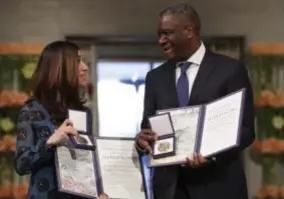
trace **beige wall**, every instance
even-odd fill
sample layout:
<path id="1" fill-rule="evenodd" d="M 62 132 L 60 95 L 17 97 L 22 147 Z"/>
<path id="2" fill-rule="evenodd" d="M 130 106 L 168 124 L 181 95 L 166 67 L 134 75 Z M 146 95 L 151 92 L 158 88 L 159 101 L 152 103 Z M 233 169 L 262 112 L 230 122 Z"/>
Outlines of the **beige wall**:
<path id="1" fill-rule="evenodd" d="M 1 0 L 0 7 L 0 42 L 48 42 L 55 39 L 62 38 L 67 34 L 85 34 L 89 35 L 98 34 L 156 34 L 156 17 L 159 10 L 164 7 L 179 1 L 173 0 L 118 0 L 14 0 Z M 235 34 L 240 35 L 246 35 L 249 42 L 284 42 L 284 28 L 283 24 L 284 12 L 284 1 L 280 0 L 252 0 L 248 1 L 242 0 L 237 1 L 229 0 L 191 0 L 192 4 L 196 7 L 200 14 L 203 24 L 203 33 L 207 35 Z"/>

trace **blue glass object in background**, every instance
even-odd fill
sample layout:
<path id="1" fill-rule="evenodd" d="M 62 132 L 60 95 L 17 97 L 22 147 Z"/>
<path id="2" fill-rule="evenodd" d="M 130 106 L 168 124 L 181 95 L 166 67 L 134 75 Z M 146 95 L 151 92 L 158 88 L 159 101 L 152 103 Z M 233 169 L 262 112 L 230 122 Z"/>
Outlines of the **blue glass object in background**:
<path id="1" fill-rule="evenodd" d="M 147 199 L 151 199 L 153 198 L 152 185 L 152 170 L 154 169 L 149 168 L 148 165 L 149 160 L 149 156 L 145 155 L 146 156 L 141 156 L 140 159 L 140 163 L 142 168 L 140 169 L 142 169 L 144 180 L 143 178 L 144 182 L 144 183 L 146 187 L 146 193 Z"/>
<path id="2" fill-rule="evenodd" d="M 121 79 L 120 81 L 123 83 L 133 85 L 135 87 L 136 91 L 137 92 L 138 92 L 139 86 L 143 85 L 144 83 L 145 85 L 145 79 L 138 79 L 133 81 L 132 79 Z"/>

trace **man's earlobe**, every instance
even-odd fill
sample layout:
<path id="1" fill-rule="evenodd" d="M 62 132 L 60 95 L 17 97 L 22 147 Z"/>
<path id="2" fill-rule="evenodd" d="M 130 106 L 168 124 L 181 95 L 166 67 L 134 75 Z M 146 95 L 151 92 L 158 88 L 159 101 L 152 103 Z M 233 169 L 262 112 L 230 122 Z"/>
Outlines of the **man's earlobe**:
<path id="1" fill-rule="evenodd" d="M 187 33 L 187 36 L 189 39 L 193 37 L 194 33 L 194 31 L 192 27 L 188 26 L 186 29 Z"/>

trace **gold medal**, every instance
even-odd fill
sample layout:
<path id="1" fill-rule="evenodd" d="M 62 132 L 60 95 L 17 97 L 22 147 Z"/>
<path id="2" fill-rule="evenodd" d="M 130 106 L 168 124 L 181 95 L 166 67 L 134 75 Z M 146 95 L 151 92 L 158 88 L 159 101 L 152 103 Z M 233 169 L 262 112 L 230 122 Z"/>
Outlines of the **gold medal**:
<path id="1" fill-rule="evenodd" d="M 161 142 L 159 143 L 157 148 L 159 152 L 165 152 L 169 150 L 170 148 L 170 143 L 167 141 L 163 141 L 165 142 Z"/>
<path id="2" fill-rule="evenodd" d="M 81 136 L 78 136 L 77 138 L 77 142 L 80 144 L 88 144 L 88 143 L 87 139 Z"/>

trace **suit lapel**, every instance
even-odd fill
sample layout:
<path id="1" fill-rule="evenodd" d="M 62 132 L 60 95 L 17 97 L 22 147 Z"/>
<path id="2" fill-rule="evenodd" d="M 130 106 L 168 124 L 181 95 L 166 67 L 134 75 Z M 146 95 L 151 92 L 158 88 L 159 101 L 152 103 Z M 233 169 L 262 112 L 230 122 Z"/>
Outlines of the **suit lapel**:
<path id="1" fill-rule="evenodd" d="M 168 93 L 170 93 L 169 98 L 170 98 L 169 101 L 176 107 L 180 106 L 179 105 L 178 97 L 176 87 L 176 62 L 175 62 L 171 60 L 170 61 L 169 60 L 165 69 L 165 73 L 166 78 L 165 79 L 167 83 L 166 84 L 164 89 L 168 90 Z"/>
<path id="2" fill-rule="evenodd" d="M 211 60 L 213 55 L 210 51 L 206 50 L 206 52 L 202 62 L 201 63 L 200 67 L 193 85 L 189 101 L 189 105 L 195 104 L 196 101 L 198 101 L 198 97 L 201 92 L 205 91 L 205 87 L 208 86 L 206 83 L 211 74 L 215 68 L 214 65 Z"/>

